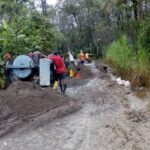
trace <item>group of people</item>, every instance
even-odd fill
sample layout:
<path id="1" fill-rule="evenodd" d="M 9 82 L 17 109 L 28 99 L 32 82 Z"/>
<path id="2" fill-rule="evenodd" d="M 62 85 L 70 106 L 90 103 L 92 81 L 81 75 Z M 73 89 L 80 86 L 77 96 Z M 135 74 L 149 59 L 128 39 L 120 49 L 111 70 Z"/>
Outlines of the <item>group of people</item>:
<path id="1" fill-rule="evenodd" d="M 71 77 L 75 76 L 75 74 L 77 74 L 78 67 L 79 69 L 81 64 L 82 65 L 86 62 L 87 62 L 92 59 L 89 57 L 91 57 L 89 53 L 85 53 L 85 55 L 81 50 L 78 56 L 78 62 L 76 67 L 75 62 L 75 61 L 74 57 L 71 52 L 72 51 L 69 51 L 62 56 L 61 56 L 59 52 L 55 51 L 47 56 L 44 55 L 38 51 L 36 51 L 32 53 L 32 57 L 35 63 L 37 63 L 37 66 L 39 66 L 39 60 L 42 56 L 43 57 L 47 58 L 53 61 L 53 63 L 51 65 L 51 70 L 53 78 L 53 89 L 58 89 L 59 86 L 61 90 L 61 92 L 65 93 L 67 86 L 67 80 L 66 80 L 68 76 Z"/>
<path id="2" fill-rule="evenodd" d="M 49 59 L 53 61 L 53 63 L 51 63 L 50 69 L 52 74 L 52 78 L 51 82 L 54 83 L 54 87 L 52 88 L 57 89 L 59 85 L 60 86 L 61 92 L 65 93 L 65 91 L 67 86 L 68 85 L 64 82 L 67 76 L 67 70 L 63 60 L 59 53 L 56 51 L 55 51 L 51 54 L 50 54 L 47 56 L 41 53 L 40 51 L 36 50 L 34 51 L 29 53 L 28 56 L 31 57 L 34 62 L 34 66 L 35 66 L 34 70 L 34 74 L 38 76 L 39 74 L 39 63 L 41 58 L 45 58 Z"/>
<path id="3" fill-rule="evenodd" d="M 72 51 L 69 51 L 63 56 L 62 57 L 58 51 L 55 51 L 47 56 L 43 54 L 39 51 L 35 49 L 35 50 L 29 53 L 28 56 L 31 57 L 34 62 L 35 67 L 34 70 L 35 75 L 39 76 L 39 64 L 40 58 L 45 58 L 49 59 L 53 61 L 50 68 L 52 73 L 52 77 L 53 89 L 58 89 L 59 86 L 60 88 L 62 93 L 65 93 L 67 86 L 67 80 L 66 82 L 67 76 L 73 77 L 76 74 L 78 69 L 80 65 L 82 65 L 91 58 L 89 53 L 85 53 L 85 55 L 81 50 L 78 56 L 78 62 L 76 67 L 75 62 L 75 61 L 73 56 L 71 52 Z M 5 61 L 10 63 L 11 57 L 10 53 L 6 53 L 5 57 Z"/>
<path id="4" fill-rule="evenodd" d="M 35 64 L 36 67 L 37 65 L 37 70 L 39 69 L 38 66 L 39 66 L 39 62 L 40 58 L 45 58 L 49 59 L 53 61 L 53 63 L 52 63 L 50 68 L 52 73 L 52 77 L 53 89 L 58 89 L 59 86 L 60 88 L 62 93 L 65 93 L 67 86 L 67 82 L 66 80 L 69 73 L 69 67 L 72 65 L 75 69 L 75 65 L 74 58 L 70 51 L 66 54 L 65 55 L 64 57 L 61 56 L 59 52 L 55 51 L 47 56 L 38 51 L 34 51 L 31 53 L 29 53 L 29 55 L 33 60 Z M 38 70 L 37 72 L 39 72 Z M 36 68 L 35 69 L 36 71 Z"/>
<path id="5" fill-rule="evenodd" d="M 78 57 L 79 61 L 79 64 L 84 64 L 86 61 L 86 63 L 90 63 L 92 60 L 92 54 L 91 54 L 87 52 L 84 54 L 83 51 L 80 51 L 80 53 Z"/>

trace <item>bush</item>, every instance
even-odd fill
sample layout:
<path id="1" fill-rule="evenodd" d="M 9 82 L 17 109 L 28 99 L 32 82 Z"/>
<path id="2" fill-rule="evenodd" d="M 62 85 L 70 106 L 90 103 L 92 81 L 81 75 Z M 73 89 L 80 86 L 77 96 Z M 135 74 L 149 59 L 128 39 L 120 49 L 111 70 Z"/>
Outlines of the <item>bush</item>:
<path id="1" fill-rule="evenodd" d="M 6 81 L 4 73 L 5 75 L 4 70 L 3 68 L 0 68 L 0 89 L 1 89 L 5 88 L 6 84 Z"/>
<path id="2" fill-rule="evenodd" d="M 131 60 L 132 62 L 133 55 L 132 50 L 129 48 L 127 38 L 128 37 L 124 36 L 123 37 L 118 40 L 119 41 L 114 42 L 107 48 L 106 53 L 106 59 L 110 61 L 115 64 L 115 67 L 121 71 L 126 71 L 130 66 Z"/>
<path id="3" fill-rule="evenodd" d="M 116 68 L 119 73 L 122 77 L 131 81 L 133 85 L 144 86 L 150 86 L 150 78 L 149 74 L 150 74 L 149 55 L 148 51 L 143 48 L 141 47 L 143 46 L 139 46 L 139 50 L 136 52 L 132 50 L 129 46 L 129 44 L 126 36 L 124 36 L 117 41 L 113 43 L 108 47 L 106 51 L 106 55 L 105 59 L 114 67 Z"/>
<path id="4" fill-rule="evenodd" d="M 6 84 L 6 81 L 5 72 L 4 68 L 0 66 L 0 89 L 1 89 L 5 88 Z M 0 64 L 2 64 L 2 61 L 0 57 Z"/>
<path id="5" fill-rule="evenodd" d="M 143 48 L 149 52 L 150 52 L 150 24 L 146 25 L 144 24 L 142 28 L 142 30 L 139 37 L 140 43 Z"/>
<path id="6" fill-rule="evenodd" d="M 5 84 L 6 84 L 4 79 L 0 78 L 0 89 L 4 89 L 5 88 Z"/>

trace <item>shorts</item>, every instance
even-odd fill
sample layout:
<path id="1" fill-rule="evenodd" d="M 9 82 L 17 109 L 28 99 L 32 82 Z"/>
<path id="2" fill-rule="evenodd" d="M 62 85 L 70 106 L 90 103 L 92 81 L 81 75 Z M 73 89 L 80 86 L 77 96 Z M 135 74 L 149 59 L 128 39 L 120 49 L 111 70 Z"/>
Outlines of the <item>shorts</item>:
<path id="1" fill-rule="evenodd" d="M 60 74 L 56 74 L 58 75 L 58 79 L 61 80 L 65 80 L 67 77 L 67 73 L 58 73 Z"/>
<path id="2" fill-rule="evenodd" d="M 79 62 L 81 63 L 79 64 L 84 64 L 84 60 L 83 60 Z"/>

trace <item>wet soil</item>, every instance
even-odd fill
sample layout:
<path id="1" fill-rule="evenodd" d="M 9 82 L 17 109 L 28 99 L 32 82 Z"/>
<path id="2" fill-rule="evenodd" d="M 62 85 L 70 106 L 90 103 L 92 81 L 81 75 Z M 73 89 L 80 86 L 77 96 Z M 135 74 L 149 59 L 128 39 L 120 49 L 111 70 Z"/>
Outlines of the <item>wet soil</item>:
<path id="1" fill-rule="evenodd" d="M 26 149 L 35 150 L 101 150 L 149 150 L 150 140 L 150 114 L 147 109 L 148 101 L 142 100 L 134 94 L 131 90 L 124 87 L 120 86 L 115 83 L 115 77 L 109 72 L 105 74 L 101 72 L 95 68 L 95 64 L 94 63 L 88 66 L 92 71 L 96 75 L 91 79 L 87 80 L 85 84 L 78 86 L 69 86 L 67 90 L 67 95 L 76 102 L 80 102 L 83 108 L 74 113 L 60 119 L 56 119 L 52 122 L 48 122 L 48 113 L 45 113 L 42 118 L 40 116 L 37 120 L 39 121 L 31 123 L 29 126 L 31 130 L 28 133 L 26 128 L 22 131 L 20 131 L 15 134 L 6 137 L 0 140 L 0 150 L 7 150 L 9 149 L 14 150 L 28 150 Z M 44 120 L 43 125 L 38 127 L 39 128 L 34 128 L 35 124 L 37 125 Z"/>
<path id="2" fill-rule="evenodd" d="M 22 129 L 25 130 L 25 127 L 31 128 L 31 126 L 33 126 L 32 128 L 36 128 L 53 119 L 61 117 L 77 110 L 80 109 L 80 104 L 76 101 L 63 94 L 62 95 L 60 91 L 56 91 L 51 88 L 43 88 L 35 84 L 28 82 L 17 81 L 10 85 L 8 89 L 0 92 L 0 137 L 3 137 Z M 79 86 L 86 84 L 90 78 L 94 77 L 94 75 L 91 70 L 91 69 L 85 66 L 81 66 L 80 72 L 81 76 L 82 77 L 78 79 L 74 77 L 69 79 L 68 86 Z"/>
<path id="3" fill-rule="evenodd" d="M 76 88 L 76 86 L 82 86 L 88 83 L 89 81 L 90 80 L 94 78 L 95 76 L 95 75 L 88 66 L 88 63 L 85 67 L 85 65 L 80 65 L 80 68 L 78 72 L 76 72 L 80 74 L 80 78 L 72 77 L 74 78 L 69 78 L 68 81 L 68 87 L 72 87 Z"/>
<path id="4" fill-rule="evenodd" d="M 49 112 L 49 120 L 60 116 L 59 113 L 64 114 L 72 112 L 70 111 L 74 112 L 78 107 L 73 100 L 57 91 L 56 91 L 51 88 L 41 88 L 40 86 L 30 83 L 18 81 L 19 82 L 15 82 L 12 84 L 10 86 L 7 90 L 0 93 L 0 137 L 5 136 L 15 131 L 16 130 L 20 130 L 18 129 L 25 126 L 29 123 L 35 120 L 37 117 Z M 58 111 L 54 112 L 54 110 L 59 108 L 64 110 L 64 112 L 60 111 L 61 112 Z M 50 114 L 50 111 L 53 111 L 53 115 Z"/>
<path id="5" fill-rule="evenodd" d="M 94 77 L 95 75 L 94 74 L 88 66 L 88 63 L 85 67 L 85 65 L 81 65 L 80 67 L 80 71 L 79 72 L 81 76 L 81 79 L 90 79 Z M 89 63 L 89 65 L 90 65 L 90 64 Z"/>

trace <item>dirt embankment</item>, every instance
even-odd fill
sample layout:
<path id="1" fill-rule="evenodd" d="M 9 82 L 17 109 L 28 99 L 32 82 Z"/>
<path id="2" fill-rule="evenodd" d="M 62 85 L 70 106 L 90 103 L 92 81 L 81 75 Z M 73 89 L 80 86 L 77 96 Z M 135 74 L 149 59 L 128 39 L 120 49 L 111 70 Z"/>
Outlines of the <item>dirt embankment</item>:
<path id="1" fill-rule="evenodd" d="M 74 104 L 76 103 L 68 97 L 62 94 L 61 93 L 50 88 L 42 88 L 37 85 L 31 84 L 33 83 L 19 82 L 14 82 L 6 91 L 0 92 L 0 137 L 1 137 L 16 130 L 20 127 L 22 127 L 26 125 L 30 122 L 35 120 L 38 117 L 48 112 L 52 111 L 52 114 L 49 114 L 49 118 L 47 119 L 54 119 L 55 117 L 59 117 L 66 114 L 74 111 L 78 108 L 79 108 L 78 104 Z"/>
<path id="2" fill-rule="evenodd" d="M 79 103 L 78 103 L 66 96 L 61 93 L 61 92 L 53 90 L 52 88 L 42 88 L 39 86 L 31 83 L 23 82 L 19 81 L 21 82 L 16 82 L 11 85 L 10 86 L 7 90 L 3 91 L 0 92 L 0 137 L 4 136 L 17 130 L 25 126 L 27 126 L 33 122 L 36 127 L 40 126 L 48 122 L 52 119 L 57 118 L 72 112 L 79 109 L 80 107 Z M 94 76 L 90 69 L 89 68 L 85 66 L 81 66 L 81 70 L 80 71 L 81 77 L 80 79 L 74 78 L 70 78 L 69 81 L 68 86 L 72 85 L 72 86 L 84 84 L 86 83 L 88 79 L 93 77 Z"/>

